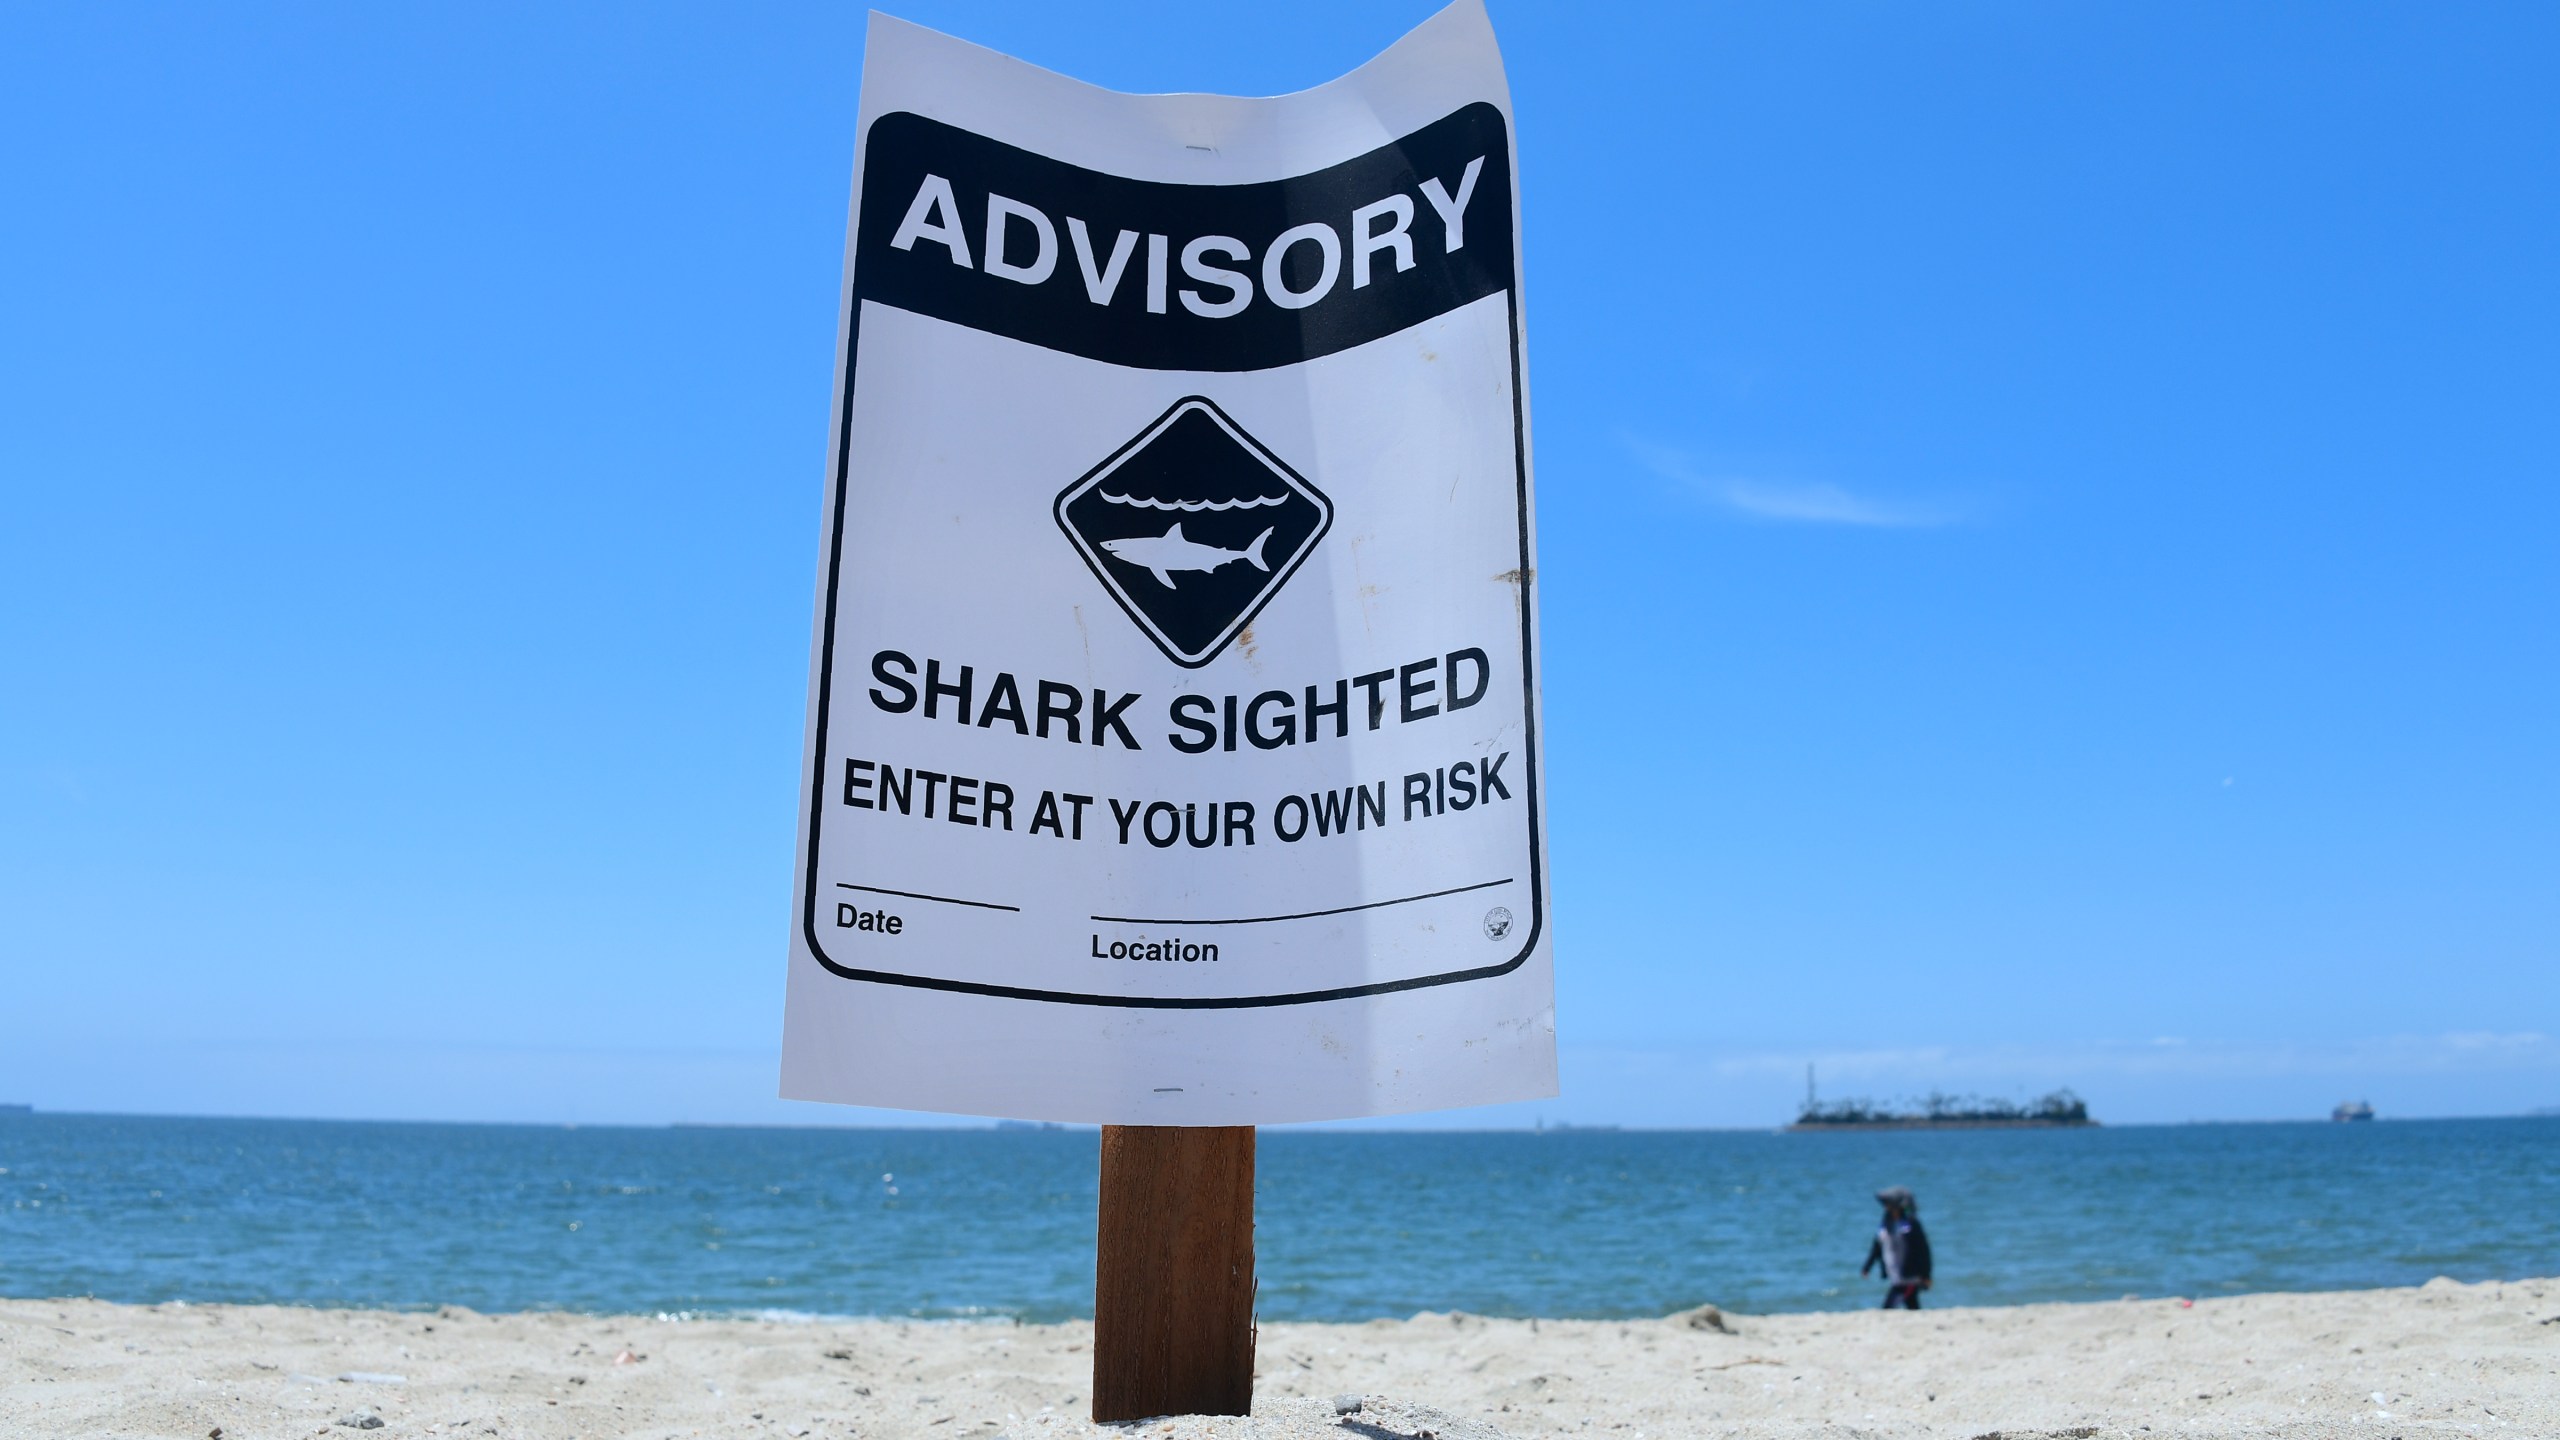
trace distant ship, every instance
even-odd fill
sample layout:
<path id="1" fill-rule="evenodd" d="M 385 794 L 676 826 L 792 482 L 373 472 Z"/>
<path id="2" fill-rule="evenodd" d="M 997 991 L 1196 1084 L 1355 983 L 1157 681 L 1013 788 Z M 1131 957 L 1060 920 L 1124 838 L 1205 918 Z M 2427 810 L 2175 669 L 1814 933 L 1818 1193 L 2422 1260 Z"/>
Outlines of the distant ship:
<path id="1" fill-rule="evenodd" d="M 2027 1129 L 2094 1128 L 2086 1103 L 2066 1087 L 2027 1103 L 1932 1093 L 1916 1103 L 1896 1107 L 1861 1099 L 1821 1102 L 1815 1089 L 1812 1067 L 1808 1067 L 1807 1096 L 1795 1122 L 1782 1128 L 1790 1132 L 1881 1130 Z"/>
<path id="2" fill-rule="evenodd" d="M 2375 1111 L 2369 1102 L 2361 1100 L 2341 1103 L 2334 1108 L 2331 1117 L 2334 1122 L 2371 1122 L 2375 1117 Z"/>

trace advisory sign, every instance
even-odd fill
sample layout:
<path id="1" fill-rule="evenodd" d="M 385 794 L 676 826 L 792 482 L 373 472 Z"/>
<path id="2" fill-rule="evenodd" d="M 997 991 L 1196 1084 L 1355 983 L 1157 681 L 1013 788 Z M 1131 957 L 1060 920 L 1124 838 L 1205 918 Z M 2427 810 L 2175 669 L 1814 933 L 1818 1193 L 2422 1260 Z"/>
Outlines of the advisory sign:
<path id="1" fill-rule="evenodd" d="M 1250 1124 L 1537 1098 L 1554 1092 L 1549 920 L 1542 841 L 1532 514 L 1508 88 L 1481 6 L 1463 0 L 1342 81 L 1279 99 L 1116 95 L 878 15 L 868 37 L 816 617 L 783 1073 L 786 1097 L 908 1108 L 1126 1124 Z"/>

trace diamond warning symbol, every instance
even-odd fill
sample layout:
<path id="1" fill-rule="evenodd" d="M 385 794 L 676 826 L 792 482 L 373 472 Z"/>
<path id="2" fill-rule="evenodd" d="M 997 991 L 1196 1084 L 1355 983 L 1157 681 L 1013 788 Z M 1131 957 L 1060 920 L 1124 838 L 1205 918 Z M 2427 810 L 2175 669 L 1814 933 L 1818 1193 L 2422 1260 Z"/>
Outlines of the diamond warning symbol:
<path id="1" fill-rule="evenodd" d="M 1333 504 L 1207 399 L 1197 396 L 1180 400 L 1108 459 L 1060 493 L 1053 509 L 1060 527 L 1123 609 L 1176 664 L 1189 668 L 1209 663 L 1289 580 L 1331 524 Z"/>

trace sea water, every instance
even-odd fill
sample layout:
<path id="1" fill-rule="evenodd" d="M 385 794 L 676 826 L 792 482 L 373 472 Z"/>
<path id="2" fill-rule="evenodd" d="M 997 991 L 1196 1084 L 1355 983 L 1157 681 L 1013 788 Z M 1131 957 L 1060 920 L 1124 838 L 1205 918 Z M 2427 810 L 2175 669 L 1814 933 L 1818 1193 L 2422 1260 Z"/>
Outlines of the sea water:
<path id="1" fill-rule="evenodd" d="M 1652 1317 L 1708 1301 L 1748 1313 L 1873 1305 L 1881 1285 L 1858 1277 L 1885 1184 L 1915 1189 L 1937 1258 L 1932 1306 L 2385 1286 L 2560 1274 L 2560 1118 L 1910 1133 L 1786 1134 L 1745 1132 L 1265 1133 L 1258 1152 L 1258 1313 L 1266 1320 L 1354 1320 L 1435 1310 L 1552 1317 Z M 0 1296 L 394 1307 L 1057 1319 L 1090 1314 L 1098 1137 L 1090 1131 L 565 1128 L 33 1115 L 0 1115 Z"/>

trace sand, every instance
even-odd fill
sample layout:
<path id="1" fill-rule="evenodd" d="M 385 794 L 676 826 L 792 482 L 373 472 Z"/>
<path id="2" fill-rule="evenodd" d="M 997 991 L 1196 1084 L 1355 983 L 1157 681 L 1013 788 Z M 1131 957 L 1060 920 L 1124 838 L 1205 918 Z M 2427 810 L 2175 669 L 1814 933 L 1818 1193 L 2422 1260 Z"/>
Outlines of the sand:
<path id="1" fill-rule="evenodd" d="M 355 1438 L 373 1416 L 381 1436 L 566 1437 L 782 1436 L 1157 1440 L 1470 1440 L 1561 1435 L 1647 1440 L 1681 1436 L 2210 1437 L 2560 1436 L 2560 1279 L 2463 1286 L 2441 1279 L 2418 1289 L 1882 1313 L 1726 1317 L 1708 1309 L 1660 1320 L 1536 1322 L 1436 1314 L 1350 1325 L 1273 1324 L 1261 1330 L 1255 1417 L 1095 1427 L 1085 1420 L 1091 1326 L 711 1319 L 354 1311 L 219 1305 L 132 1307 L 85 1300 L 0 1300 L 0 1435 Z M 1362 1396 L 1359 1413 L 1337 1416 L 1333 1396 Z"/>

